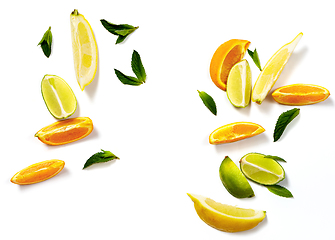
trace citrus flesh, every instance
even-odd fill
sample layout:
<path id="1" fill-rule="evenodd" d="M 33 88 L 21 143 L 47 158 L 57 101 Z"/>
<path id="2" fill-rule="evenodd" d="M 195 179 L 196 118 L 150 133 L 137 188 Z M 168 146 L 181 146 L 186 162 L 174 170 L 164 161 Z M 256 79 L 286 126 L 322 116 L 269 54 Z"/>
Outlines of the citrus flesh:
<path id="1" fill-rule="evenodd" d="M 251 99 L 256 103 L 261 104 L 266 97 L 273 86 L 279 77 L 290 57 L 295 48 L 303 35 L 302 33 L 299 33 L 292 41 L 286 44 L 279 49 L 268 61 L 259 75 L 253 88 L 252 93 Z"/>
<path id="2" fill-rule="evenodd" d="M 246 40 L 232 39 L 224 43 L 219 46 L 213 55 L 210 65 L 210 75 L 212 80 L 217 87 L 225 91 L 226 91 L 227 80 L 229 72 L 233 66 L 237 63 L 242 60 L 250 44 L 250 42 Z"/>
<path id="3" fill-rule="evenodd" d="M 237 198 L 242 198 L 253 197 L 254 193 L 248 181 L 237 166 L 236 165 L 227 155 L 222 162 L 219 169 L 220 178 L 224 186 L 230 194 Z"/>
<path id="4" fill-rule="evenodd" d="M 34 135 L 42 142 L 49 145 L 61 145 L 76 141 L 81 139 L 87 136 L 92 132 L 93 128 L 93 123 L 91 119 L 87 117 L 78 117 L 76 118 L 72 118 L 55 122 L 43 128 Z"/>
<path id="5" fill-rule="evenodd" d="M 219 203 L 209 198 L 199 195 L 187 193 L 194 203 L 195 210 L 200 218 L 207 224 L 212 227 L 222 231 L 229 232 L 238 232 L 247 230 L 251 229 L 255 227 L 264 219 L 266 215 L 265 211 L 241 208 L 224 204 Z"/>
<path id="6" fill-rule="evenodd" d="M 227 95 L 229 100 L 235 107 L 239 107 L 243 108 L 249 105 L 251 96 L 252 85 L 252 81 L 251 72 L 249 64 L 247 60 L 243 59 L 243 60 L 235 64 L 230 71 L 228 76 L 227 83 Z"/>
<path id="7" fill-rule="evenodd" d="M 77 101 L 75 96 L 72 90 L 68 84 L 61 78 L 55 75 L 45 75 L 42 80 L 41 85 L 41 89 L 43 98 L 46 105 L 49 111 L 55 118 L 60 119 L 64 119 L 72 115 L 76 111 L 77 105 Z"/>
<path id="8" fill-rule="evenodd" d="M 231 123 L 218 128 L 211 133 L 209 137 L 209 143 L 212 144 L 220 144 L 233 142 L 241 140 L 247 138 L 255 136 L 265 131 L 265 129 L 261 126 L 255 123 L 249 122 L 234 122 L 236 123 Z"/>
<path id="9" fill-rule="evenodd" d="M 265 155 L 257 153 L 249 153 L 242 157 L 240 161 L 240 168 L 243 173 L 247 178 L 263 185 L 272 185 L 276 184 L 281 181 L 285 178 L 285 174 L 284 170 L 280 164 L 276 161 L 270 158 L 267 158 Z"/>
<path id="10" fill-rule="evenodd" d="M 288 105 L 292 105 L 296 106 L 313 104 L 321 102 L 325 100 L 330 96 L 330 92 L 325 88 L 317 85 L 309 84 L 294 84 L 290 85 L 284 86 L 275 90 L 272 94 L 273 99 L 277 102 L 281 104 Z"/>
<path id="11" fill-rule="evenodd" d="M 21 185 L 25 185 L 32 184 L 47 180 L 56 175 L 64 168 L 65 162 L 61 160 L 53 159 L 54 160 L 49 160 L 33 164 L 23 169 L 17 173 L 11 178 L 11 182 L 17 184 Z"/>
<path id="12" fill-rule="evenodd" d="M 72 44 L 74 64 L 75 71 L 77 80 L 82 91 L 85 87 L 91 83 L 95 76 L 97 68 L 98 56 L 98 51 L 96 42 L 93 31 L 89 23 L 81 13 L 80 15 L 76 9 L 70 15 L 71 28 Z"/>

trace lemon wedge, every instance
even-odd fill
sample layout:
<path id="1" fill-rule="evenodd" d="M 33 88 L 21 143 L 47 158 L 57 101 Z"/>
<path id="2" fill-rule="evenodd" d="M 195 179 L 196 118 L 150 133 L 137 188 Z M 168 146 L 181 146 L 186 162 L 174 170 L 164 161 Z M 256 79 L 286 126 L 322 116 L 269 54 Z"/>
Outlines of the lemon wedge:
<path id="1" fill-rule="evenodd" d="M 212 227 L 222 231 L 229 232 L 238 232 L 247 230 L 251 229 L 255 227 L 264 219 L 266 215 L 265 211 L 241 208 L 224 204 L 219 203 L 209 198 L 198 195 L 188 193 L 188 196 L 193 200 L 195 209 L 199 217 L 207 224 Z"/>
<path id="2" fill-rule="evenodd" d="M 70 14 L 71 29 L 72 43 L 74 65 L 77 81 L 82 91 L 86 86 L 90 84 L 94 78 L 96 73 L 98 60 L 98 51 L 96 42 L 93 31 L 89 23 L 81 13 L 80 15 L 76 9 Z"/>
<path id="3" fill-rule="evenodd" d="M 303 35 L 303 33 L 299 33 L 292 41 L 286 44 L 279 49 L 268 61 L 259 75 L 253 88 L 252 93 L 251 100 L 256 103 L 261 104 L 279 77 L 281 73 L 298 43 Z"/>

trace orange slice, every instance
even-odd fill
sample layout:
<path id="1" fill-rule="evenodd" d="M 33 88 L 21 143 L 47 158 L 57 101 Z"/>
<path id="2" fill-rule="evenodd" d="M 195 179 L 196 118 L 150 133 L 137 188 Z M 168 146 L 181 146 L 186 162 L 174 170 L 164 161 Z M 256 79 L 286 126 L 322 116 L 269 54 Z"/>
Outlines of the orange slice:
<path id="1" fill-rule="evenodd" d="M 246 40 L 231 39 L 218 47 L 213 56 L 211 60 L 210 67 L 210 75 L 212 80 L 217 87 L 225 91 L 226 89 L 227 80 L 229 72 L 233 66 L 237 63 L 242 60 L 250 44 L 250 42 Z"/>
<path id="2" fill-rule="evenodd" d="M 54 160 L 49 160 L 33 164 L 23 169 L 17 173 L 11 178 L 11 182 L 17 184 L 21 185 L 25 185 L 37 183 L 48 179 L 55 176 L 56 175 L 64 168 L 65 162 L 61 160 L 53 159 Z"/>
<path id="3" fill-rule="evenodd" d="M 261 126 L 257 124 L 250 122 L 234 122 L 236 123 L 231 123 L 223 126 L 215 130 L 210 134 L 209 139 L 209 143 L 212 144 L 217 144 L 228 143 L 237 141 L 257 135 L 265 131 L 265 129 Z"/>
<path id="4" fill-rule="evenodd" d="M 313 104 L 324 101 L 325 100 L 329 97 L 330 93 L 326 88 L 317 85 L 309 84 L 291 84 L 293 85 L 289 85 L 281 87 L 277 89 L 272 93 L 272 98 L 273 96 L 274 100 L 281 104 L 288 105 L 304 105 Z"/>
<path id="5" fill-rule="evenodd" d="M 79 140 L 87 136 L 92 132 L 93 128 L 93 123 L 91 119 L 87 117 L 76 117 L 78 118 L 73 118 L 56 122 L 45 127 L 38 131 L 35 135 L 41 141 L 46 144 L 51 145 L 60 145 L 65 144 Z"/>

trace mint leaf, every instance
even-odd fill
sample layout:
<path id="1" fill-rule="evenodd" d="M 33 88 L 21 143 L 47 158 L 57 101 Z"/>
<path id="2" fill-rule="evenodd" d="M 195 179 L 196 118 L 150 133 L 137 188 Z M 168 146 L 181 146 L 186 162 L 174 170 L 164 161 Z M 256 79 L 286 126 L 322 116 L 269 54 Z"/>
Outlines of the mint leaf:
<path id="1" fill-rule="evenodd" d="M 260 62 L 258 54 L 256 48 L 255 49 L 253 53 L 252 51 L 248 49 L 248 53 L 254 62 L 257 67 L 258 67 L 260 71 L 262 71 Z"/>
<path id="2" fill-rule="evenodd" d="M 143 82 L 134 77 L 130 76 L 128 76 L 119 71 L 120 70 L 114 69 L 115 73 L 118 78 L 123 84 L 137 86 L 142 84 Z"/>
<path id="3" fill-rule="evenodd" d="M 206 93 L 207 92 L 197 90 L 201 99 L 206 107 L 215 115 L 217 114 L 217 111 L 216 104 L 212 97 Z"/>
<path id="4" fill-rule="evenodd" d="M 277 156 L 268 155 L 264 155 L 265 158 L 269 158 L 274 160 L 277 161 L 281 161 L 286 162 L 284 159 Z"/>
<path id="5" fill-rule="evenodd" d="M 103 19 L 100 20 L 105 29 L 107 30 L 111 33 L 118 36 L 116 43 L 117 44 L 123 42 L 126 38 L 129 35 L 139 28 L 140 27 L 135 27 L 131 25 L 127 24 L 119 24 L 119 25 L 111 23 Z"/>
<path id="6" fill-rule="evenodd" d="M 119 158 L 109 151 L 105 151 L 101 149 L 102 152 L 100 152 L 96 153 L 89 158 L 84 165 L 83 169 L 84 169 L 96 163 L 98 163 L 107 162 L 115 159 L 119 159 Z"/>
<path id="7" fill-rule="evenodd" d="M 140 56 L 137 51 L 134 50 L 132 56 L 131 66 L 133 71 L 138 79 L 144 83 L 146 79 L 146 73 L 141 60 Z"/>
<path id="8" fill-rule="evenodd" d="M 270 185 L 266 186 L 269 191 L 279 196 L 289 198 L 293 197 L 292 193 L 287 189 L 286 188 L 279 185 Z"/>
<path id="9" fill-rule="evenodd" d="M 49 27 L 49 28 L 44 34 L 42 38 L 38 44 L 39 45 L 41 46 L 42 50 L 45 55 L 48 59 L 51 53 L 52 38 L 51 27 Z"/>
<path id="10" fill-rule="evenodd" d="M 280 138 L 288 124 L 299 114 L 300 110 L 301 109 L 295 108 L 293 109 L 292 109 L 282 113 L 279 117 L 276 123 L 273 136 L 275 142 Z"/>

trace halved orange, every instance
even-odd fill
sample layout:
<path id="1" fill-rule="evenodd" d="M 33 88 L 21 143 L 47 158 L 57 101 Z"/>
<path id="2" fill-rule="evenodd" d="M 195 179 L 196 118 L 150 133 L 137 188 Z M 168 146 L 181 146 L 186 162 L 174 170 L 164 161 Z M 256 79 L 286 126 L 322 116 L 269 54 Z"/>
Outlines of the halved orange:
<path id="1" fill-rule="evenodd" d="M 309 84 L 294 84 L 290 85 L 284 86 L 275 90 L 272 94 L 273 99 L 281 104 L 288 105 L 296 105 L 294 106 L 302 105 L 306 105 L 313 104 L 324 101 L 329 97 L 330 93 L 326 88 L 317 85 Z"/>
<path id="2" fill-rule="evenodd" d="M 51 145 L 60 145 L 65 144 L 79 140 L 87 136 L 92 132 L 93 128 L 93 123 L 91 119 L 87 117 L 76 117 L 78 118 L 73 118 L 65 120 L 58 121 L 45 127 L 38 131 L 35 135 L 41 141 L 46 144 Z"/>
<path id="3" fill-rule="evenodd" d="M 249 122 L 234 122 L 236 123 L 231 123 L 218 128 L 211 133 L 209 137 L 209 143 L 212 144 L 217 144 L 228 143 L 237 141 L 257 135 L 265 131 L 265 129 L 261 126 L 255 123 Z"/>
<path id="4" fill-rule="evenodd" d="M 242 60 L 250 44 L 250 41 L 237 39 L 232 39 L 220 45 L 215 52 L 211 60 L 210 67 L 210 75 L 212 80 L 216 86 L 225 91 L 226 89 L 227 80 L 229 72 L 233 66 L 237 63 Z"/>
<path id="5" fill-rule="evenodd" d="M 42 162 L 36 163 L 25 168 L 18 172 L 11 178 L 11 182 L 17 184 L 21 185 L 25 185 L 37 183 L 48 179 L 55 176 L 56 175 L 64 168 L 65 162 L 61 160 L 54 159 L 52 160 L 47 160 Z"/>

